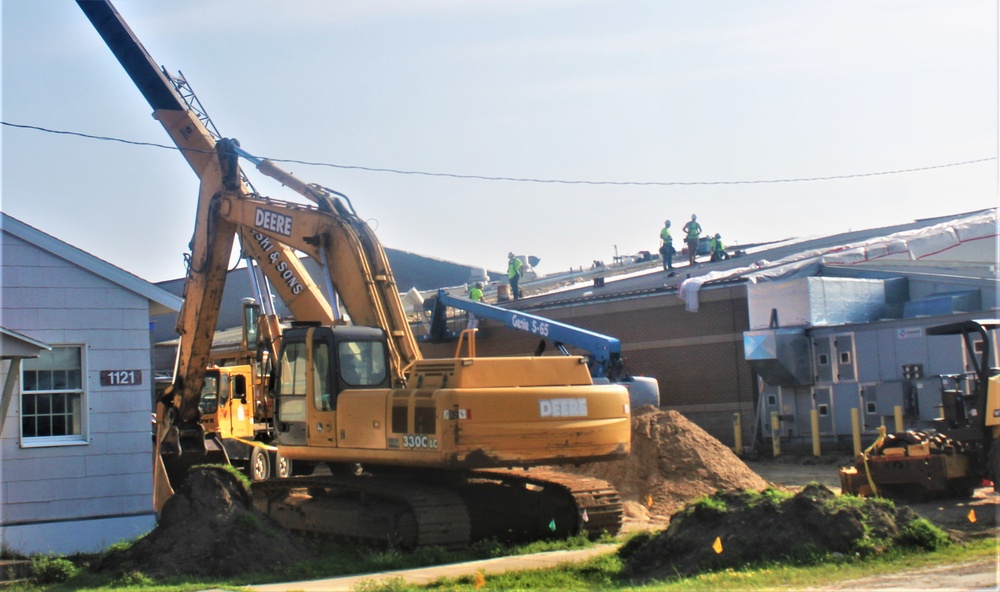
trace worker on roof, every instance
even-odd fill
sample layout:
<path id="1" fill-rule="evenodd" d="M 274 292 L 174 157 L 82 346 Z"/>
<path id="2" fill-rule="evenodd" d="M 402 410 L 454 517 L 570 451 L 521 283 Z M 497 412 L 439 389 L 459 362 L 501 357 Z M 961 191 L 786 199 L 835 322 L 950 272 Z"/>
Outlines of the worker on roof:
<path id="1" fill-rule="evenodd" d="M 666 220 L 660 234 L 660 246 L 659 250 L 664 270 L 672 270 L 672 257 L 675 251 L 672 241 L 673 241 L 672 237 L 670 233 L 671 222 L 670 220 Z"/>
<path id="2" fill-rule="evenodd" d="M 688 249 L 689 265 L 695 265 L 700 236 L 702 229 L 700 225 L 697 221 L 697 216 L 693 213 L 690 221 L 685 224 L 682 230 L 686 233 L 686 242 Z"/>
<path id="3" fill-rule="evenodd" d="M 719 233 L 717 233 L 710 239 L 711 261 L 719 261 L 728 258 L 725 252 L 725 247 Z"/>
<path id="4" fill-rule="evenodd" d="M 509 252 L 508 257 L 508 281 L 511 291 L 511 298 L 515 300 L 519 299 L 521 295 L 519 287 L 519 282 L 522 272 L 523 262 L 515 256 L 513 252 Z"/>
<path id="5" fill-rule="evenodd" d="M 469 291 L 469 299 L 475 302 L 483 302 L 483 286 L 482 282 L 476 282 L 473 287 Z M 468 318 L 467 329 L 476 329 L 478 326 L 478 319 L 472 311 L 468 311 Z"/>

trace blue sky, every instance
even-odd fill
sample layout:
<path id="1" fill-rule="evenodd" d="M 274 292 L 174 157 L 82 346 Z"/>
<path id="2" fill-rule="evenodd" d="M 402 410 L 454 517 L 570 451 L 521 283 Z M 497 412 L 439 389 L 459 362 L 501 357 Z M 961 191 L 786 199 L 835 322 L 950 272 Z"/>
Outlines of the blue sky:
<path id="1" fill-rule="evenodd" d="M 662 221 L 670 217 L 677 228 L 695 212 L 707 233 L 720 232 L 729 245 L 846 231 L 996 206 L 998 198 L 998 21 L 995 1 L 672 1 L 535 0 L 529 1 L 119 0 L 114 4 L 157 62 L 186 76 L 222 134 L 257 156 L 407 171 L 571 181 L 702 183 L 780 180 L 878 173 L 992 158 L 982 163 L 905 173 L 807 182 L 672 185 L 602 185 L 478 180 L 281 163 L 300 178 L 345 192 L 387 246 L 489 269 L 504 269 L 508 250 L 540 257 L 539 273 L 550 273 L 655 248 Z M 198 180 L 177 152 L 6 127 L 2 132 L 2 211 L 153 282 L 180 277 L 194 218 Z M 142 98 L 73 0 L 2 0 L 2 121 L 144 142 L 171 143 Z M 251 171 L 251 179 L 261 192 L 282 200 L 296 197 Z"/>

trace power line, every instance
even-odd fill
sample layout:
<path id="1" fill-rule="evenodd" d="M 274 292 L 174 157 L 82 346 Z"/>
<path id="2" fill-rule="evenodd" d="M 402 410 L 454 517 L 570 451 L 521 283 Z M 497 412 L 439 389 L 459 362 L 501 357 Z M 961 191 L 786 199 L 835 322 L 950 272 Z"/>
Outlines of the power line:
<path id="1" fill-rule="evenodd" d="M 975 164 L 998 160 L 996 156 L 979 159 L 896 170 L 823 176 L 780 179 L 739 180 L 731 181 L 621 181 L 548 179 L 496 176 L 406 170 L 380 167 L 374 167 L 266 157 L 261 158 L 277 163 L 284 163 L 381 173 L 448 178 L 467 180 L 500 181 L 522 183 L 611 186 L 702 186 L 795 183 L 837 180 L 892 175 L 917 172 Z M 172 150 L 182 150 L 175 146 L 66 131 L 0 121 L 4 126 L 119 143 Z"/>

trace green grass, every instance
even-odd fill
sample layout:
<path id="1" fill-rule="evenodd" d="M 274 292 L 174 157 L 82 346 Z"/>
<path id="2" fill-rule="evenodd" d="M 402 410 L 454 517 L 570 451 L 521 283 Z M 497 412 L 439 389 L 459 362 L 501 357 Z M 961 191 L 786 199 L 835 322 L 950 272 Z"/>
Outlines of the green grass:
<path id="1" fill-rule="evenodd" d="M 276 573 L 259 573 L 237 578 L 219 579 L 197 579 L 178 577 L 156 580 L 137 570 L 122 574 L 96 573 L 89 569 L 100 561 L 103 555 L 60 557 L 44 555 L 33 557 L 33 581 L 29 583 L 17 583 L 7 587 L 9 591 L 45 590 L 54 592 L 110 590 L 117 592 L 147 591 L 172 592 L 198 591 L 212 588 L 237 590 L 248 585 L 276 582 L 306 580 L 464 562 L 470 560 L 536 553 L 555 550 L 585 548 L 595 544 L 583 536 L 562 540 L 542 541 L 516 546 L 504 545 L 494 541 L 479 542 L 462 551 L 449 551 L 433 547 L 407 551 L 398 549 L 315 543 L 316 559 L 298 564 L 292 568 Z M 119 551 L 130 546 L 132 542 L 117 542 L 111 548 Z M 603 538 L 600 543 L 614 542 L 614 538 Z"/>
<path id="2" fill-rule="evenodd" d="M 899 548 L 875 558 L 817 557 L 818 564 L 794 565 L 770 563 L 638 585 L 629 583 L 622 576 L 622 559 L 613 552 L 586 561 L 557 568 L 497 574 L 486 573 L 478 589 L 475 576 L 445 579 L 423 588 L 408 585 L 400 578 L 372 579 L 356 588 L 357 592 L 393 592 L 407 590 L 609 590 L 713 591 L 718 590 L 792 590 L 883 573 L 940 564 L 953 564 L 996 557 L 1000 543 L 993 539 L 978 539 L 969 543 L 943 546 L 932 553 Z M 185 592 L 209 589 L 238 590 L 247 585 L 272 582 L 305 580 L 411 568 L 507 555 L 586 547 L 592 544 L 583 537 L 565 541 L 543 542 L 517 547 L 505 547 L 496 543 L 481 543 L 466 551 L 459 553 L 430 548 L 411 552 L 326 545 L 317 548 L 320 559 L 298 565 L 281 573 L 219 580 L 193 580 L 180 577 L 156 581 L 137 571 L 114 576 L 90 573 L 86 568 L 96 557 L 36 557 L 39 581 L 9 585 L 6 589 L 15 592 L 42 590 L 57 592 L 75 590 L 89 591 L 110 590 L 117 592 Z M 623 542 L 624 549 L 648 535 L 641 533 Z"/>
<path id="3" fill-rule="evenodd" d="M 799 565 L 765 564 L 701 574 L 693 577 L 672 579 L 636 585 L 620 578 L 621 562 L 614 553 L 594 558 L 589 561 L 555 569 L 484 575 L 481 586 L 477 589 L 475 576 L 444 579 L 425 587 L 407 587 L 401 581 L 368 582 L 363 592 L 389 592 L 407 590 L 461 591 L 520 590 L 640 591 L 651 590 L 670 592 L 697 592 L 767 590 L 795 590 L 870 576 L 939 564 L 954 564 L 996 557 L 1000 542 L 982 539 L 965 545 L 954 545 L 939 551 L 928 553 L 899 550 L 877 558 L 862 560 L 843 558 L 814 565 Z"/>

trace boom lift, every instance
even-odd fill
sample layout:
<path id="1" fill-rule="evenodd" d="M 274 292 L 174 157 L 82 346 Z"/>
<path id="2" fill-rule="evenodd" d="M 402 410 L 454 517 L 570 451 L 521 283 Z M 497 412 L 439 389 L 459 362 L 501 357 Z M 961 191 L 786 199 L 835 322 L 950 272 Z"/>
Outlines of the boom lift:
<path id="1" fill-rule="evenodd" d="M 513 471 L 526 468 L 619 459 L 628 454 L 631 429 L 628 393 L 619 385 L 594 385 L 582 357 L 463 358 L 424 360 L 408 324 L 385 253 L 375 235 L 342 194 L 296 178 L 242 150 L 235 140 L 215 139 L 169 83 L 109 1 L 76 0 L 126 70 L 201 181 L 184 304 L 178 318 L 179 348 L 173 383 L 157 404 L 154 504 L 159 512 L 189 465 L 205 460 L 212 439 L 201 423 L 200 400 L 228 264 L 236 236 L 273 285 L 298 322 L 278 335 L 276 323 L 268 323 L 270 340 L 281 344 L 272 354 L 269 388 L 274 400 L 277 453 L 290 460 L 329 465 L 332 476 L 270 481 L 253 486 L 255 504 L 289 527 L 415 545 L 461 546 L 480 538 L 527 539 L 619 530 L 622 506 L 616 491 L 604 481 L 549 471 Z M 247 158 L 258 170 L 310 200 L 314 206 L 276 200 L 250 192 L 239 171 L 238 157 Z M 325 278 L 341 299 L 352 325 L 339 318 L 297 259 L 296 250 L 323 264 Z"/>
<path id="2" fill-rule="evenodd" d="M 520 311 L 508 309 L 486 303 L 452 296 L 444 290 L 439 290 L 433 308 L 429 333 L 417 340 L 439 342 L 458 337 L 461 332 L 448 329 L 447 308 L 462 310 L 481 318 L 497 321 L 512 329 L 537 335 L 543 339 L 535 355 L 541 355 L 547 338 L 565 355 L 569 355 L 566 346 L 577 348 L 590 353 L 588 364 L 594 382 L 608 382 L 620 384 L 629 390 L 630 406 L 635 409 L 643 405 L 660 406 L 658 383 L 653 377 L 634 377 L 626 371 L 621 353 L 621 343 L 619 339 L 550 319 Z"/>

